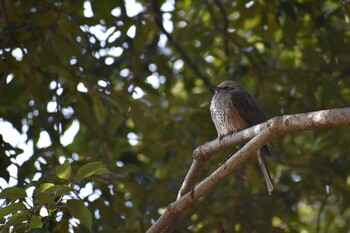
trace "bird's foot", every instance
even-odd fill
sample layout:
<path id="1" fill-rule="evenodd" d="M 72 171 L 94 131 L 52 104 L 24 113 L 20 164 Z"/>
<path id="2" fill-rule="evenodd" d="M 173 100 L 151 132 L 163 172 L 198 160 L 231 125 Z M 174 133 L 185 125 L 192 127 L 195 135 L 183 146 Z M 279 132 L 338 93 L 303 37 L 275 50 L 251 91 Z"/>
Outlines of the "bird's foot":
<path id="1" fill-rule="evenodd" d="M 236 132 L 237 131 L 232 130 L 231 129 L 227 135 L 230 135 Z"/>
<path id="2" fill-rule="evenodd" d="M 230 130 L 227 134 L 221 135 L 220 134 L 218 138 L 220 142 L 221 142 L 223 138 L 230 135 L 234 133 L 236 133 L 236 131 L 232 130 Z"/>

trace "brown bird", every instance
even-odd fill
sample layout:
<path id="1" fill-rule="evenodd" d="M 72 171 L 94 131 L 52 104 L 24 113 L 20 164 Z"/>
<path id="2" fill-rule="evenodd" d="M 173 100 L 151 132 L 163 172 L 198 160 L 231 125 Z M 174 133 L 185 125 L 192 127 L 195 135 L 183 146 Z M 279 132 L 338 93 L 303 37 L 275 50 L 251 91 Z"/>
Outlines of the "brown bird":
<path id="1" fill-rule="evenodd" d="M 266 121 L 267 119 L 252 95 L 247 91 L 238 83 L 234 81 L 227 80 L 218 85 L 211 87 L 215 90 L 215 94 L 212 99 L 210 107 L 211 116 L 219 137 L 221 139 L 227 135 L 250 127 Z M 265 144 L 257 153 L 258 160 L 266 183 L 269 194 L 271 194 L 273 190 L 273 186 L 265 158 L 266 155 L 270 155 L 269 150 Z"/>

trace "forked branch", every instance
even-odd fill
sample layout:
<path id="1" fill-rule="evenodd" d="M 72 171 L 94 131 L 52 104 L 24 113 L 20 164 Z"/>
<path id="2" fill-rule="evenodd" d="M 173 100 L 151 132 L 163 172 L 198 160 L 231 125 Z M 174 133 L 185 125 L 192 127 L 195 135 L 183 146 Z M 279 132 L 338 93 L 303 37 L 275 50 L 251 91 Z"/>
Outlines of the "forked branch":
<path id="1" fill-rule="evenodd" d="M 293 115 L 282 116 L 273 118 L 264 123 L 252 127 L 234 134 L 226 136 L 222 140 L 216 139 L 203 145 L 198 147 L 194 152 L 194 159 L 190 169 L 183 183 L 178 195 L 178 199 L 167 207 L 167 211 L 155 222 L 147 232 L 149 233 L 164 232 L 172 232 L 175 228 L 177 222 L 186 210 L 196 202 L 199 198 L 204 196 L 210 192 L 221 181 L 230 174 L 240 165 L 246 161 L 251 157 L 254 156 L 256 151 L 269 142 L 278 137 L 289 133 L 324 128 L 330 128 L 343 125 L 350 125 L 350 108 L 344 108 L 340 109 L 333 109 Z M 216 153 L 226 148 L 240 144 L 248 142 L 220 167 L 196 186 L 193 186 L 200 175 L 206 162 Z"/>

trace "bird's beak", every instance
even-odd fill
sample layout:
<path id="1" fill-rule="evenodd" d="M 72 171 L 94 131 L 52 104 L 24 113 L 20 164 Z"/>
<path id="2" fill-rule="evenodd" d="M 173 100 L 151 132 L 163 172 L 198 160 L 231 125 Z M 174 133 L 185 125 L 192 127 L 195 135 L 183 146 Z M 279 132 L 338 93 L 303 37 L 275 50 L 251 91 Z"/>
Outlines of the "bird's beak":
<path id="1" fill-rule="evenodd" d="M 220 88 L 216 86 L 212 85 L 210 85 L 210 88 L 216 91 L 220 90 Z"/>

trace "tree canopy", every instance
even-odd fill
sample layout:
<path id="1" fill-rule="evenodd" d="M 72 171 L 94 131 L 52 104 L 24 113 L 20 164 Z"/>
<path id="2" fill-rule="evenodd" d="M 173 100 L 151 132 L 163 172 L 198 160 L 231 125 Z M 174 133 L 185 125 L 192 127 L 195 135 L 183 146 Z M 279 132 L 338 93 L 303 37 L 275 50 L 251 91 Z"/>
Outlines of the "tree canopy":
<path id="1" fill-rule="evenodd" d="M 193 149 L 218 136 L 210 117 L 209 108 L 212 92 L 209 86 L 230 79 L 238 82 L 254 95 L 268 117 L 350 106 L 350 2 L 329 0 L 321 1 L 297 0 L 263 1 L 207 0 L 203 1 L 145 0 L 98 1 L 94 0 L 79 1 L 47 0 L 43 1 L 0 0 L 0 127 L 10 124 L 20 137 L 11 139 L 10 131 L 0 130 L 0 174 L 2 183 L 11 184 L 11 188 L 2 187 L 0 194 L 0 229 L 10 229 L 15 233 L 40 227 L 45 232 L 84 232 L 88 229 L 94 232 L 145 232 L 166 208 L 174 200 L 192 160 Z M 329 130 L 314 130 L 304 133 L 287 135 L 274 141 L 268 163 L 275 187 L 273 194 L 268 196 L 257 160 L 253 159 L 243 165 L 205 198 L 201 199 L 181 220 L 177 227 L 177 232 L 346 232 L 350 227 L 350 137 L 348 126 Z M 236 148 L 215 155 L 205 168 L 202 178 L 214 171 Z"/>

